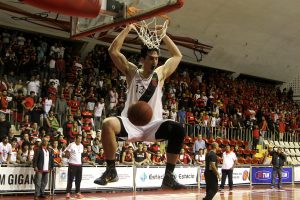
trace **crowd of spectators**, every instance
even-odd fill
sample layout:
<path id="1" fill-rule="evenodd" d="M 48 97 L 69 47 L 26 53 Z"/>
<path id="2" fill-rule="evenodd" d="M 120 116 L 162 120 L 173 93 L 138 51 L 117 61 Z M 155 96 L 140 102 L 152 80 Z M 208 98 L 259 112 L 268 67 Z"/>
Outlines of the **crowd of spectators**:
<path id="1" fill-rule="evenodd" d="M 84 162 L 90 164 L 104 164 L 105 160 L 101 143 L 101 122 L 105 117 L 120 115 L 126 99 L 126 78 L 119 73 L 110 60 L 106 47 L 97 45 L 85 58 L 81 57 L 72 41 L 9 30 L 0 29 L 0 140 L 0 163 L 30 164 L 33 157 L 34 150 L 44 137 L 48 138 L 55 153 L 55 161 L 59 166 L 67 162 L 62 153 L 67 144 L 74 141 L 77 134 L 81 134 L 83 138 L 84 151 L 83 156 Z M 283 140 L 282 133 L 289 132 L 294 135 L 297 130 L 300 120 L 299 105 L 292 101 L 293 90 L 280 90 L 273 82 L 247 78 L 233 78 L 231 73 L 210 69 L 202 68 L 182 63 L 177 71 L 165 82 L 163 101 L 163 118 L 169 119 L 180 122 L 186 129 L 186 134 L 192 137 L 202 135 L 207 138 L 219 136 L 233 138 L 242 129 L 252 130 L 254 136 L 258 135 L 264 137 L 265 133 Z M 122 163 L 129 164 L 164 164 L 165 158 L 164 145 L 153 143 L 129 144 L 125 142 L 119 142 L 118 160 Z M 183 164 L 203 164 L 205 147 L 189 152 L 182 148 L 178 163 Z M 139 64 L 138 57 L 135 53 L 125 52 L 132 62 Z M 228 136 L 224 130 L 233 129 Z"/>

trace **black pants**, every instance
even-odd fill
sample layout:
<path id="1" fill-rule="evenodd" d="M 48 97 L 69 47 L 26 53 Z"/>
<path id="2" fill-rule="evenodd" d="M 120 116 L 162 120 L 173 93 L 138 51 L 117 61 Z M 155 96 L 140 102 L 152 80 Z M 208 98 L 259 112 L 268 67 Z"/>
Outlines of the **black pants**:
<path id="1" fill-rule="evenodd" d="M 273 166 L 272 177 L 272 186 L 275 186 L 275 180 L 277 174 L 278 176 L 278 187 L 281 187 L 282 185 L 282 167 L 277 167 Z"/>
<path id="2" fill-rule="evenodd" d="M 70 193 L 72 188 L 72 184 L 75 176 L 75 192 L 78 193 L 80 192 L 80 186 L 82 178 L 82 166 L 70 165 L 69 164 L 68 171 L 68 179 L 67 184 L 66 193 Z"/>
<path id="3" fill-rule="evenodd" d="M 216 193 L 217 193 L 218 189 L 218 179 L 216 175 L 212 172 L 209 171 L 204 173 L 205 177 L 206 185 L 206 196 L 202 199 L 207 200 L 212 200 Z"/>
<path id="4" fill-rule="evenodd" d="M 233 170 L 227 169 L 229 170 L 225 169 L 222 169 L 222 178 L 220 188 L 222 188 L 223 190 L 226 180 L 226 179 L 228 175 L 229 182 L 229 186 L 232 190 L 233 186 Z"/>

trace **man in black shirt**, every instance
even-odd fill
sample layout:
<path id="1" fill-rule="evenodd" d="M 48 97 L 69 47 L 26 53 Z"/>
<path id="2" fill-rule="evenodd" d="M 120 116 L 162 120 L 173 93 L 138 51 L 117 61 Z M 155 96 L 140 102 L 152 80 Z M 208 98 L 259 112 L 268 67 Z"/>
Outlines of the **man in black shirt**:
<path id="1" fill-rule="evenodd" d="M 216 152 L 218 148 L 218 145 L 215 141 L 212 145 L 212 149 L 206 154 L 205 163 L 205 172 L 204 172 L 206 184 L 206 196 L 202 199 L 205 200 L 212 200 L 218 190 L 218 181 L 220 178 L 220 174 L 219 176 L 218 170 L 217 157 Z"/>
<path id="2" fill-rule="evenodd" d="M 148 161 L 146 152 L 143 151 L 143 145 L 142 143 L 138 143 L 138 149 L 134 152 L 135 164 L 138 165 L 142 165 L 147 164 L 147 160 Z"/>
<path id="3" fill-rule="evenodd" d="M 272 184 L 271 188 L 274 189 L 275 183 L 275 179 L 277 174 L 278 176 L 278 188 L 281 189 L 282 187 L 282 168 L 284 164 L 286 161 L 286 155 L 283 153 L 282 148 L 283 147 L 280 147 L 276 150 L 278 151 L 273 150 L 268 152 L 265 156 L 269 156 L 268 155 L 272 156 L 272 159 L 271 164 L 273 165 L 272 180 Z"/>
<path id="4" fill-rule="evenodd" d="M 8 120 L 7 122 L 5 115 L 1 113 L 0 116 L 0 141 L 2 141 L 2 139 L 8 136 L 9 136 L 9 131 L 11 127 L 11 124 Z"/>

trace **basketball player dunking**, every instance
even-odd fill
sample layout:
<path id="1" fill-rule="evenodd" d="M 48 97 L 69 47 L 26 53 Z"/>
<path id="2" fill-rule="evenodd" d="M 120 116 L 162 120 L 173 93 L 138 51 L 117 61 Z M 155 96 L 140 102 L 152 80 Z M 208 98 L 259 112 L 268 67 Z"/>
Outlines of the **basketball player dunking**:
<path id="1" fill-rule="evenodd" d="M 162 88 L 164 84 L 164 80 L 170 76 L 176 69 L 182 58 L 181 53 L 172 40 L 167 35 L 162 39 L 172 56 L 162 65 L 158 66 L 159 49 L 149 49 L 146 45 L 141 48 L 141 56 L 142 66 L 140 69 L 135 65 L 127 60 L 125 56 L 120 51 L 124 41 L 130 31 L 134 25 L 128 25 L 115 39 L 110 46 L 109 51 L 111 58 L 115 65 L 126 77 L 128 88 L 127 98 L 124 109 L 120 117 L 111 117 L 104 119 L 102 127 L 102 139 L 104 151 L 107 158 L 107 165 L 106 170 L 94 183 L 101 185 L 105 185 L 110 182 L 118 181 L 118 177 L 115 165 L 115 155 L 117 147 L 116 137 L 124 139 L 132 142 L 139 141 L 148 141 L 152 142 L 158 140 L 168 140 L 166 169 L 164 178 L 162 184 L 162 188 L 180 189 L 185 187 L 177 182 L 173 173 L 178 155 L 183 143 L 184 133 L 184 129 L 179 123 L 166 119 L 164 120 L 162 116 Z M 151 121 L 146 126 L 135 126 L 127 119 L 127 113 L 129 106 L 140 100 L 145 101 L 151 106 L 153 113 Z"/>

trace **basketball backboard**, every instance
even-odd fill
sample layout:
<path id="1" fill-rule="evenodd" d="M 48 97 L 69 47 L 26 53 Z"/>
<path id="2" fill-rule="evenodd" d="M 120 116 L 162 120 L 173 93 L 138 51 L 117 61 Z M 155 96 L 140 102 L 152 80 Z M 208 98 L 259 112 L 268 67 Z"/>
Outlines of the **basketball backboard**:
<path id="1" fill-rule="evenodd" d="M 184 0 L 101 0 L 101 10 L 99 14 L 96 18 L 86 18 L 74 16 L 71 19 L 71 38 L 77 38 L 90 35 L 97 32 L 103 32 L 123 25 L 128 23 L 132 23 L 150 18 L 154 16 L 161 15 L 165 14 L 174 10 L 178 9 L 183 6 Z"/>

